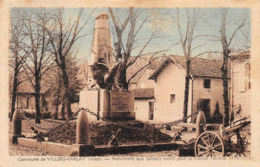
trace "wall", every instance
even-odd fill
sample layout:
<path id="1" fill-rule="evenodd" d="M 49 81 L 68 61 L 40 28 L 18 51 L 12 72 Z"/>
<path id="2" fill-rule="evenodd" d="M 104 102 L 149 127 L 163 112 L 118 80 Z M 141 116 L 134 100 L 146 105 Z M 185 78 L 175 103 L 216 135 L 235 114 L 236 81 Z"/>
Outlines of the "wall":
<path id="1" fill-rule="evenodd" d="M 177 120 L 182 118 L 183 114 L 184 91 L 185 85 L 185 69 L 182 68 L 174 64 L 170 63 L 171 64 L 168 64 L 166 68 L 158 75 L 155 87 L 155 102 L 154 121 L 157 122 L 168 122 Z M 176 98 L 174 103 L 170 103 L 170 94 L 175 94 L 175 98 Z M 191 112 L 191 105 L 188 105 L 188 116 Z M 187 104 L 191 104 L 191 92 L 189 95 L 189 103 Z M 191 91 L 191 86 L 190 87 L 190 93 Z M 191 85 L 191 81 L 190 84 Z"/>
<path id="2" fill-rule="evenodd" d="M 196 78 L 193 82 L 193 110 L 194 112 L 197 111 L 197 106 L 199 99 L 210 99 L 210 117 L 212 118 L 216 109 L 216 105 L 218 101 L 219 107 L 219 111 L 222 116 L 223 116 L 224 107 L 223 104 L 224 103 L 222 95 L 223 93 L 222 79 L 214 78 Z M 211 81 L 211 87 L 209 88 L 205 88 L 203 87 L 204 83 L 204 79 L 210 79 Z M 229 87 L 231 86 L 230 83 L 231 83 L 229 79 Z"/>
<path id="3" fill-rule="evenodd" d="M 149 121 L 149 102 L 155 101 L 153 100 L 135 100 L 134 107 L 134 109 L 136 113 L 136 120 L 145 121 Z M 151 121 L 153 121 L 152 119 Z"/>
<path id="4" fill-rule="evenodd" d="M 137 89 L 137 84 L 135 83 L 130 83 L 128 86 L 128 90 L 132 90 Z"/>
<path id="5" fill-rule="evenodd" d="M 245 68 L 245 64 L 250 62 L 248 61 L 250 60 L 246 60 L 242 62 L 241 62 L 234 60 L 232 62 L 232 88 L 233 86 L 232 93 L 232 102 L 233 110 L 234 112 L 238 111 L 238 108 L 240 104 L 241 106 L 241 110 L 240 114 L 244 116 L 246 116 L 250 115 L 250 90 L 252 89 L 248 89 L 246 86 Z M 235 117 L 237 116 L 236 114 Z"/>
<path id="6" fill-rule="evenodd" d="M 29 93 L 22 93 L 21 95 L 21 93 L 17 95 L 16 107 L 23 109 L 29 112 L 35 112 L 35 99 L 34 95 L 33 95 Z M 50 105 L 48 105 L 49 101 L 48 103 L 49 97 L 45 93 L 44 98 L 45 101 L 43 103 L 43 95 L 41 95 L 40 100 L 40 106 L 41 112 L 47 112 L 45 111 L 50 110 Z M 28 108 L 27 105 L 27 99 L 28 101 Z"/>
<path id="7" fill-rule="evenodd" d="M 19 94 L 17 95 L 17 99 L 16 103 L 18 103 L 18 108 L 26 109 L 31 110 L 35 110 L 35 97 L 33 95 L 27 94 Z M 29 105 L 27 108 L 27 98 L 28 100 L 28 105 Z M 17 107 L 17 104 L 16 105 Z"/>
<path id="8" fill-rule="evenodd" d="M 82 107 L 84 108 L 88 108 L 88 109 L 96 114 L 97 114 L 98 108 L 98 91 L 90 91 L 82 90 L 80 93 L 79 107 L 82 108 Z M 95 116 L 88 114 L 88 119 L 92 121 L 97 120 L 96 116 Z"/>
<path id="9" fill-rule="evenodd" d="M 130 82 L 129 86 L 128 87 L 129 90 L 144 88 L 153 88 L 155 87 L 155 83 L 154 80 L 150 80 L 148 79 L 154 71 L 155 70 L 150 69 L 146 69 L 143 73 L 143 71 L 140 72 L 141 77 L 139 78 L 138 78 L 137 82 Z"/>
<path id="10" fill-rule="evenodd" d="M 139 89 L 140 88 L 153 88 L 155 87 L 155 83 L 154 80 L 150 80 L 148 79 L 154 71 L 155 70 L 147 69 L 146 69 L 142 76 L 140 78 L 137 83 L 137 86 L 135 86 Z"/>

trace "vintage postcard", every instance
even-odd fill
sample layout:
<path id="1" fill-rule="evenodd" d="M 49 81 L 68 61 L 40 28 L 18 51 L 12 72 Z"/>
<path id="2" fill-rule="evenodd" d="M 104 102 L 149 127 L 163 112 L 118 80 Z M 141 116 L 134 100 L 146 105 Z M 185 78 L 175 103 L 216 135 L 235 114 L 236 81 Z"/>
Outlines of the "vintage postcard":
<path id="1" fill-rule="evenodd" d="M 0 166 L 69 166 L 74 165 L 101 166 L 141 166 L 145 165 L 154 166 L 209 166 L 259 166 L 260 132 L 259 134 L 260 106 L 258 100 L 260 96 L 260 75 L 259 68 L 260 64 L 259 45 L 260 37 L 258 31 L 260 24 L 259 14 L 260 4 L 259 0 L 222 0 L 218 1 L 206 0 L 171 0 L 159 1 L 131 0 L 78 0 L 74 1 L 48 0 L 0 0 L 1 35 L 0 44 L 1 67 L 0 74 L 1 80 L 0 89 L 1 100 L 0 125 L 1 133 L 0 142 L 2 146 Z"/>

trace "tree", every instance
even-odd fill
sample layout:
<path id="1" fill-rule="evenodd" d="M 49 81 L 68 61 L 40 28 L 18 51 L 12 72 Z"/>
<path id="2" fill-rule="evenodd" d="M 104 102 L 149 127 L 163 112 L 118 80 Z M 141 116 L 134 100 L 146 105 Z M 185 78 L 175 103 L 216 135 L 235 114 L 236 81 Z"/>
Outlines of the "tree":
<path id="1" fill-rule="evenodd" d="M 55 106 L 54 118 L 57 119 L 58 117 L 59 105 L 62 104 L 61 112 L 62 116 L 62 119 L 65 119 L 65 104 L 64 99 L 65 95 L 64 86 L 62 78 L 62 74 L 60 69 L 57 65 L 55 69 L 54 67 L 51 73 L 48 77 L 46 83 L 48 83 L 50 88 L 51 88 L 52 96 L 51 100 L 52 106 Z M 82 88 L 82 82 L 77 77 L 78 71 L 79 69 L 77 65 L 78 60 L 77 62 L 76 56 L 72 56 L 72 54 L 69 54 L 66 58 L 67 69 L 69 81 L 70 85 L 69 84 L 70 95 L 70 99 L 72 103 L 78 102 L 79 101 L 78 96 L 78 94 Z"/>
<path id="2" fill-rule="evenodd" d="M 54 111 L 53 118 L 55 119 L 59 118 L 58 117 L 59 106 L 61 102 L 63 89 L 61 73 L 60 68 L 57 66 L 55 66 L 51 71 L 47 78 L 46 79 L 46 84 L 48 84 L 47 86 L 49 87 L 52 93 L 50 97 L 50 100 L 51 107 L 52 109 L 54 105 Z M 62 119 L 65 119 L 65 116 L 63 112 L 62 117 Z"/>
<path id="3" fill-rule="evenodd" d="M 65 93 L 64 94 L 64 102 L 66 105 L 67 112 L 69 119 L 72 115 L 71 106 L 70 85 L 70 82 L 68 74 L 68 65 L 66 61 L 66 57 L 68 56 L 76 41 L 80 38 L 87 35 L 88 34 L 80 35 L 80 33 L 82 30 L 86 25 L 94 10 L 93 9 L 84 23 L 80 24 L 80 21 L 82 17 L 83 9 L 80 9 L 78 15 L 74 21 L 69 20 L 69 22 L 64 20 L 64 9 L 55 9 L 56 13 L 52 18 L 52 25 L 47 26 L 43 24 L 40 25 L 46 30 L 46 31 L 48 35 L 48 40 L 50 43 L 52 47 L 51 51 L 52 53 L 55 57 L 55 61 L 57 65 L 60 69 L 61 71 L 62 81 L 64 88 Z"/>
<path id="4" fill-rule="evenodd" d="M 196 58 L 206 53 L 210 53 L 207 51 L 203 52 L 196 55 L 193 55 L 193 51 L 205 45 L 203 44 L 194 46 L 193 42 L 197 39 L 207 35 L 194 35 L 196 30 L 196 27 L 199 22 L 201 18 L 200 13 L 200 9 L 188 9 L 186 8 L 184 12 L 184 18 L 181 18 L 179 9 L 177 7 L 176 12 L 176 17 L 175 21 L 178 31 L 180 42 L 179 42 L 182 48 L 186 63 L 185 83 L 184 96 L 183 117 L 183 118 L 187 116 L 188 109 L 189 91 L 191 75 L 191 62 Z M 184 19 L 184 25 L 183 22 L 182 22 Z M 184 29 L 184 32 L 181 31 Z M 187 122 L 187 120 L 184 121 Z"/>
<path id="5" fill-rule="evenodd" d="M 25 81 L 24 77 L 21 77 L 22 66 L 23 64 L 26 60 L 29 54 L 31 53 L 30 50 L 23 45 L 22 42 L 26 36 L 25 35 L 23 28 L 23 22 L 15 15 L 19 14 L 19 10 L 14 11 L 13 9 L 11 19 L 11 27 L 10 32 L 11 36 L 9 48 L 10 52 L 9 66 L 11 67 L 13 71 L 12 74 L 13 76 L 10 75 L 10 82 L 12 82 L 11 87 L 12 87 L 10 92 L 11 96 L 11 106 L 10 121 L 12 121 L 13 114 L 15 110 L 15 106 L 17 94 L 17 89 L 20 84 L 24 81 Z"/>
<path id="6" fill-rule="evenodd" d="M 36 116 L 35 122 L 40 123 L 41 112 L 40 111 L 41 86 L 42 77 L 54 66 L 53 55 L 49 51 L 50 47 L 50 43 L 47 39 L 47 31 L 35 22 L 39 22 L 42 25 L 47 25 L 50 21 L 51 18 L 49 17 L 50 11 L 43 9 L 27 9 L 25 10 L 20 10 L 20 18 L 23 22 L 24 28 L 27 33 L 25 38 L 22 43 L 25 47 L 31 51 L 28 57 L 27 62 L 26 60 L 23 64 L 24 73 L 25 72 L 30 83 L 34 89 Z"/>
<path id="7" fill-rule="evenodd" d="M 113 24 L 115 39 L 114 45 L 115 47 L 115 52 L 114 56 L 117 63 L 109 70 L 108 75 L 105 76 L 105 82 L 108 86 L 108 89 L 111 89 L 111 85 L 116 85 L 114 86 L 120 89 L 128 90 L 128 85 L 133 77 L 141 71 L 151 64 L 156 58 L 155 56 L 168 50 L 170 47 L 163 50 L 148 51 L 150 46 L 152 46 L 154 40 L 161 38 L 160 33 L 160 26 L 159 18 L 156 18 L 156 11 L 152 9 L 139 9 L 129 8 L 127 13 L 124 9 L 124 15 L 122 14 L 122 10 L 116 13 L 115 10 L 116 9 L 108 8 Z M 131 77 L 127 81 L 126 73 L 127 69 L 137 61 L 142 55 L 150 55 L 150 59 L 148 60 L 146 65 L 142 67 Z M 147 26 L 151 26 L 151 30 L 147 36 L 143 36 L 142 32 L 145 28 L 145 24 Z M 126 17 L 121 18 L 122 15 Z"/>
<path id="8" fill-rule="evenodd" d="M 224 112 L 223 121 L 224 127 L 228 126 L 229 124 L 229 108 L 228 89 L 228 60 L 230 52 L 230 46 L 234 38 L 239 30 L 241 30 L 241 28 L 245 26 L 246 22 L 246 17 L 244 17 L 236 27 L 232 33 L 229 39 L 227 39 L 227 30 L 228 18 L 227 20 L 228 14 L 228 9 L 224 8 L 225 9 L 221 9 L 221 23 L 219 33 L 220 31 L 221 40 L 220 40 L 223 50 L 223 64 L 221 69 L 222 73 L 223 86 L 223 90 L 224 108 Z"/>

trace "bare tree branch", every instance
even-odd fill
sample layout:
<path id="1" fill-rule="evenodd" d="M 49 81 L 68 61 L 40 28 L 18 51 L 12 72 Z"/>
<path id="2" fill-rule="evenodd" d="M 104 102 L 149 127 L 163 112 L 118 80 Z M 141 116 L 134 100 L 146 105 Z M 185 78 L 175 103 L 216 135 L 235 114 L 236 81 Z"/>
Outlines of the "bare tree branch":
<path id="1" fill-rule="evenodd" d="M 228 43 L 228 47 L 229 47 L 233 40 L 233 39 L 238 31 L 244 26 L 246 21 L 246 16 L 237 27 L 232 34 L 230 38 Z"/>

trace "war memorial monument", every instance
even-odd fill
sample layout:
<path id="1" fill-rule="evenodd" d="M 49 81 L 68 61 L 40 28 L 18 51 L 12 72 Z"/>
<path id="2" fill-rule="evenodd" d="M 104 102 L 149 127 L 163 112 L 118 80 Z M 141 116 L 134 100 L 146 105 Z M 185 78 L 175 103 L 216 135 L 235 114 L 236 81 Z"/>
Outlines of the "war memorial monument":
<path id="1" fill-rule="evenodd" d="M 101 13 L 96 17 L 91 50 L 91 57 L 88 63 L 88 75 L 87 88 L 80 92 L 80 99 L 79 106 L 82 107 L 87 108 L 91 111 L 95 112 L 99 116 L 107 119 L 116 120 L 135 120 L 134 103 L 134 96 L 133 92 L 129 91 L 117 90 L 112 90 L 106 89 L 103 77 L 106 77 L 108 71 L 112 68 L 115 63 L 113 56 L 113 48 L 112 50 L 110 31 L 108 20 L 110 16 L 106 13 Z M 88 119 L 96 119 L 96 117 L 91 117 Z"/>

